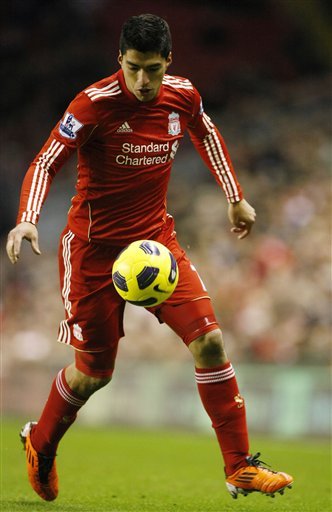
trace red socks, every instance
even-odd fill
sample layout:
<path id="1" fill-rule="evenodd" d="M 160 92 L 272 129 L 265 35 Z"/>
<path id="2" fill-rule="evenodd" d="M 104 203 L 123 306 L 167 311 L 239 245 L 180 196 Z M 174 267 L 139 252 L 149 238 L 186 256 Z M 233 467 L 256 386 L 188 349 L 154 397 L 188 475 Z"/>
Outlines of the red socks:
<path id="1" fill-rule="evenodd" d="M 70 389 L 66 381 L 64 368 L 62 369 L 55 379 L 51 388 L 50 394 L 38 423 L 32 430 L 31 435 L 31 442 L 36 451 L 45 455 L 50 456 L 55 455 L 58 444 L 61 439 L 70 426 L 75 421 L 78 410 L 85 404 L 86 400 Z"/>
<path id="2" fill-rule="evenodd" d="M 195 375 L 199 393 L 204 407 L 212 421 L 224 460 L 226 476 L 230 475 L 240 468 L 246 466 L 245 458 L 249 452 L 249 447 L 244 400 L 240 395 L 235 376 L 234 370 L 230 362 L 220 366 L 206 369 L 196 368 Z"/>
<path id="3" fill-rule="evenodd" d="M 229 362 L 219 367 L 204 369 L 196 368 L 196 379 L 199 392 L 202 402 L 212 422 L 212 426 L 215 430 L 225 463 L 225 470 L 227 477 L 241 467 L 246 466 L 245 458 L 249 452 L 249 448 L 244 401 L 240 395 L 232 365 Z M 36 451 L 49 456 L 55 455 L 60 440 L 74 421 L 79 410 L 87 401 L 70 389 L 66 381 L 63 368 L 58 374 L 53 383 L 50 394 L 38 423 L 31 431 L 31 440 Z"/>

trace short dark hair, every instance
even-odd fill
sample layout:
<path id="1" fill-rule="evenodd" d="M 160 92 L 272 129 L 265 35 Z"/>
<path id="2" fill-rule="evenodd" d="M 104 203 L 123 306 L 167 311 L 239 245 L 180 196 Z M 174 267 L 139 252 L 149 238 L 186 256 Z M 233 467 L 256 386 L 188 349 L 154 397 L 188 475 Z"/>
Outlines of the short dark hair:
<path id="1" fill-rule="evenodd" d="M 130 17 L 124 24 L 121 31 L 120 40 L 120 50 L 122 55 L 124 55 L 128 49 L 133 49 L 143 53 L 152 52 L 160 54 L 163 58 L 167 58 L 172 48 L 172 42 L 170 30 L 168 24 L 164 19 L 152 14 L 142 14 L 140 15 Z"/>

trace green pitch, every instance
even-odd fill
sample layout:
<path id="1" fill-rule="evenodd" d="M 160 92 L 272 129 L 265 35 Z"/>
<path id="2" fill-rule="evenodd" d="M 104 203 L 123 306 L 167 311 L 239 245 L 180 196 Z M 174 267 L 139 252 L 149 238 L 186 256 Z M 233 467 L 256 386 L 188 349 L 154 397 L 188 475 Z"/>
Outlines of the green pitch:
<path id="1" fill-rule="evenodd" d="M 182 432 L 97 429 L 86 429 L 75 425 L 68 433 L 61 446 L 57 460 L 60 483 L 59 499 L 51 503 L 44 502 L 30 489 L 25 471 L 25 458 L 18 437 L 21 422 L 2 420 L 1 489 L 1 511 L 16 512 L 60 511 L 65 512 L 226 512 L 234 511 L 245 512 L 324 512 L 331 509 L 331 473 L 329 444 L 325 441 L 278 441 L 264 438 L 252 440 L 252 451 L 262 451 L 262 459 L 270 463 L 274 468 L 287 471 L 295 477 L 293 490 L 287 490 L 284 496 L 277 495 L 274 499 L 258 494 L 234 500 L 227 494 L 217 444 L 214 437 Z"/>

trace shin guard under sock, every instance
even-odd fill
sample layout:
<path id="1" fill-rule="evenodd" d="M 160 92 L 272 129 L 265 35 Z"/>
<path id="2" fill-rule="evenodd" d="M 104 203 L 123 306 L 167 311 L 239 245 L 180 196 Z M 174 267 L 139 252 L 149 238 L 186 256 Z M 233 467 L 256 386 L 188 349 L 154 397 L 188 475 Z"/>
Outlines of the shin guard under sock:
<path id="1" fill-rule="evenodd" d="M 86 403 L 86 400 L 70 389 L 65 378 L 65 371 L 63 368 L 58 374 L 53 383 L 51 389 L 49 396 L 37 425 L 32 428 L 31 435 L 31 441 L 33 446 L 37 452 L 50 456 L 55 455 L 58 444 L 65 433 L 75 420 L 79 409 Z"/>
<path id="2" fill-rule="evenodd" d="M 235 372 L 229 361 L 225 364 L 217 367 L 204 369 L 196 368 L 195 375 L 199 393 L 203 404 L 212 422 L 224 460 L 225 466 L 225 471 L 227 476 L 233 473 L 238 469 L 246 465 L 245 457 L 248 455 L 249 447 L 244 400 L 240 395 L 235 376 Z"/>

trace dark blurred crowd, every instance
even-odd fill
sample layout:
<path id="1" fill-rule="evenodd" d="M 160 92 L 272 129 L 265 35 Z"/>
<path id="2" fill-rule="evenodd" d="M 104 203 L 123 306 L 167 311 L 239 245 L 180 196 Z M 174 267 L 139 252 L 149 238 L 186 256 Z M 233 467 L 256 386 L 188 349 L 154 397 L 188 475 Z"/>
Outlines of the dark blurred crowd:
<path id="1" fill-rule="evenodd" d="M 169 211 L 175 216 L 178 236 L 201 275 L 213 300 L 231 359 L 242 362 L 314 363 L 327 364 L 331 356 L 330 267 L 330 242 L 331 192 L 329 172 L 331 168 L 331 80 L 325 65 L 314 57 L 316 53 L 311 43 L 312 68 L 293 58 L 279 45 L 287 39 L 290 49 L 294 25 L 289 20 L 278 33 L 279 17 L 274 16 L 274 36 L 268 43 L 272 54 L 259 62 L 249 59 L 241 66 L 241 54 L 235 52 L 231 67 L 231 48 L 227 47 L 227 30 L 217 42 L 226 52 L 210 55 L 210 67 L 218 56 L 229 74 L 207 68 L 202 55 L 191 74 L 187 45 L 181 43 L 177 29 L 175 56 L 185 50 L 186 61 L 175 58 L 173 73 L 192 77 L 206 99 L 206 110 L 218 126 L 225 139 L 247 200 L 257 209 L 257 222 L 250 237 L 239 242 L 230 232 L 225 197 L 186 139 L 178 153 L 170 186 Z M 116 70 L 115 60 L 119 28 L 110 14 L 110 6 L 121 22 L 131 13 L 128 5 L 121 10 L 117 2 L 84 0 L 68 3 L 68 16 L 53 15 L 64 2 L 16 2 L 11 7 L 22 7 L 14 14 L 8 6 L 8 22 L 2 36 L 5 44 L 6 101 L 4 105 L 4 128 L 1 164 L 1 233 L 4 241 L 7 230 L 14 224 L 21 181 L 28 164 L 75 93 L 90 83 Z M 25 248 L 20 263 L 14 269 L 4 258 L 3 335 L 8 358 L 14 360 L 65 357 L 54 345 L 58 323 L 63 315 L 57 276 L 56 248 L 59 228 L 63 223 L 74 185 L 75 161 L 71 161 L 58 176 L 48 199 L 49 204 L 40 225 L 41 245 L 45 250 L 38 259 Z M 145 311 L 129 306 L 130 314 L 126 315 L 126 339 L 121 346 L 126 357 L 160 359 L 189 357 L 175 336 Z M 274 2 L 252 2 L 252 11 L 233 13 L 221 8 L 227 2 L 208 2 L 203 11 L 220 13 L 204 32 L 208 49 L 217 27 L 227 17 L 236 28 L 239 19 L 251 20 L 259 35 L 259 21 L 267 12 L 258 8 Z M 188 14 L 188 27 L 195 27 L 193 8 Z M 171 25 L 175 17 L 169 10 L 166 15 Z M 160 2 L 158 14 L 162 15 L 165 2 Z M 200 77 L 200 62 L 205 72 L 205 80 Z M 271 70 L 274 55 L 276 64 L 275 76 Z M 297 34 L 301 41 L 301 27 L 298 23 Z M 157 12 L 146 1 L 148 11 Z M 187 69 L 181 70 L 180 64 L 187 64 Z M 216 83 L 221 95 L 216 97 Z M 207 86 L 206 77 L 214 86 Z"/>

